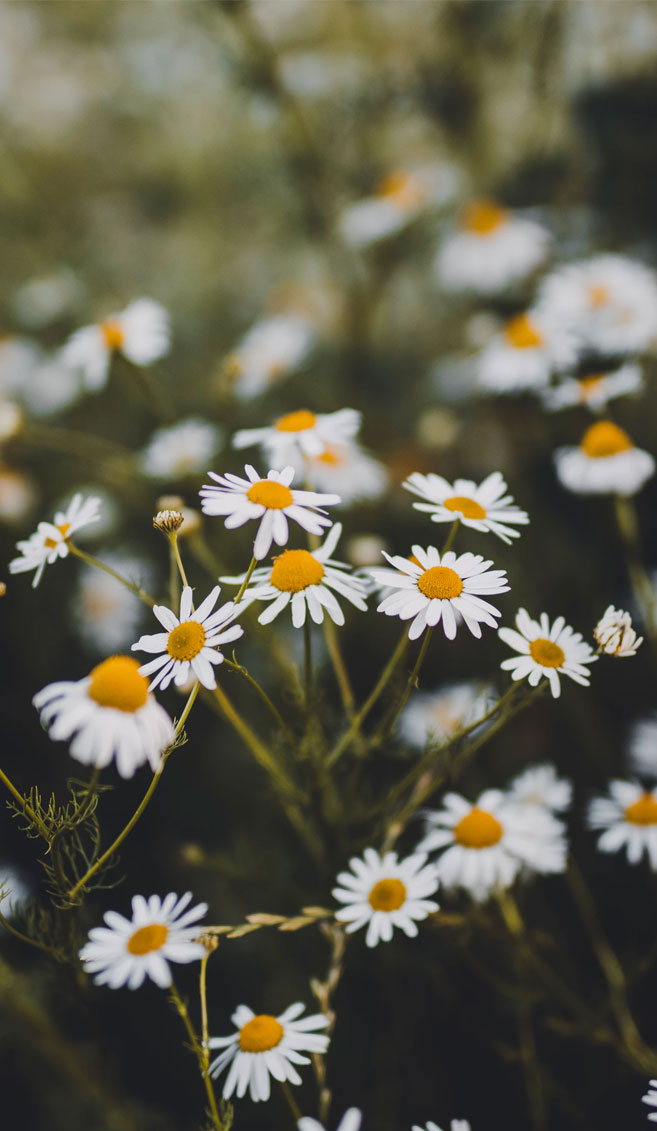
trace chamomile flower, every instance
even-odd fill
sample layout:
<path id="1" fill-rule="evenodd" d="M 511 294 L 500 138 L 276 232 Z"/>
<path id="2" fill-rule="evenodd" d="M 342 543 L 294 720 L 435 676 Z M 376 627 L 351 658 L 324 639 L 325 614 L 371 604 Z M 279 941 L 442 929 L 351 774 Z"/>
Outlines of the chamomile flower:
<path id="1" fill-rule="evenodd" d="M 453 166 L 435 164 L 414 170 L 392 170 L 382 178 L 372 195 L 350 205 L 344 210 L 339 219 L 339 232 L 350 246 L 362 248 L 397 234 L 421 214 L 427 207 L 445 203 L 455 192 L 458 182 L 458 176 Z"/>
<path id="2" fill-rule="evenodd" d="M 548 319 L 538 309 L 516 315 L 508 321 L 500 332 L 494 336 L 481 352 L 476 362 L 477 382 L 480 388 L 493 393 L 510 394 L 526 391 L 540 391 L 549 384 L 552 374 L 570 369 L 576 361 L 578 349 L 576 340 L 571 333 Z"/>
<path id="3" fill-rule="evenodd" d="M 150 676 L 157 672 L 150 685 L 151 690 L 159 686 L 165 690 L 173 680 L 177 686 L 183 686 L 193 675 L 205 688 L 214 689 L 216 685 L 214 666 L 223 663 L 224 657 L 218 646 L 235 641 L 243 635 L 242 626 L 229 624 L 239 611 L 233 602 L 228 602 L 213 612 L 220 593 L 220 586 L 215 586 L 197 609 L 193 610 L 191 587 L 185 585 L 181 595 L 179 617 L 165 605 L 155 605 L 152 610 L 165 631 L 151 635 L 144 635 L 133 645 L 131 650 L 158 653 L 157 657 L 138 668 L 142 676 Z"/>
<path id="4" fill-rule="evenodd" d="M 629 762 L 634 772 L 638 774 L 657 778 L 657 713 L 642 719 L 635 723 L 630 731 L 628 749 Z"/>
<path id="5" fill-rule="evenodd" d="M 602 494 L 611 493 L 626 497 L 637 493 L 655 472 L 655 460 L 651 454 L 635 446 L 627 432 L 609 420 L 600 420 L 590 426 L 585 433 L 578 447 L 565 447 L 557 450 L 554 457 L 558 477 L 564 487 L 573 492 L 585 494 Z"/>
<path id="6" fill-rule="evenodd" d="M 206 952 L 202 944 L 195 941 L 200 931 L 198 922 L 207 912 L 207 903 L 201 903 L 187 910 L 193 894 L 189 891 L 179 898 L 175 893 L 169 893 L 161 900 L 156 894 L 147 898 L 136 894 L 132 899 L 132 918 L 128 919 L 114 910 L 104 913 L 105 927 L 91 928 L 88 941 L 78 953 L 87 973 L 94 975 L 94 983 L 115 989 L 125 986 L 132 990 L 140 987 L 147 977 L 161 988 L 167 988 L 172 982 L 169 962 L 188 963 L 201 959 Z"/>
<path id="7" fill-rule="evenodd" d="M 300 409 L 279 417 L 270 427 L 237 431 L 233 437 L 232 446 L 238 449 L 260 444 L 264 455 L 270 465 L 278 469 L 291 464 L 298 470 L 306 459 L 320 456 L 330 445 L 348 443 L 358 432 L 361 422 L 361 414 L 354 409 L 344 409 L 328 414 L 317 414 L 306 409 Z"/>
<path id="8" fill-rule="evenodd" d="M 253 398 L 292 373 L 303 364 L 315 343 L 316 331 L 306 317 L 296 313 L 282 313 L 259 321 L 248 331 L 224 363 L 223 374 L 232 384 L 235 395 L 242 400 Z"/>
<path id="9" fill-rule="evenodd" d="M 636 364 L 628 362 L 615 369 L 606 372 L 590 373 L 577 378 L 570 377 L 562 379 L 557 385 L 544 389 L 542 395 L 543 404 L 548 411 L 557 411 L 567 407 L 583 406 L 594 412 L 599 412 L 605 409 L 611 399 L 641 391 L 643 387 L 642 369 Z"/>
<path id="10" fill-rule="evenodd" d="M 650 1085 L 650 1089 L 642 1098 L 642 1102 L 652 1107 L 657 1108 L 657 1079 L 652 1079 L 649 1081 Z M 649 1121 L 657 1122 L 657 1111 L 649 1113 L 647 1117 Z"/>
<path id="11" fill-rule="evenodd" d="M 466 1120 L 458 1119 L 452 1119 L 450 1122 L 450 1131 L 471 1131 L 470 1123 Z M 428 1121 L 424 1128 L 414 1125 L 411 1131 L 442 1131 L 433 1121 Z"/>
<path id="12" fill-rule="evenodd" d="M 642 264 L 620 255 L 600 255 L 556 269 L 544 280 L 538 295 L 538 305 L 549 317 L 574 330 L 586 348 L 607 355 L 645 350 L 657 341 L 657 280 L 653 271 Z"/>
<path id="13" fill-rule="evenodd" d="M 112 356 L 116 351 L 136 365 L 142 367 L 148 366 L 169 352 L 170 344 L 169 320 L 167 312 L 159 303 L 147 298 L 142 298 L 133 302 L 122 311 L 110 315 L 100 323 L 85 327 L 75 332 L 63 348 L 61 354 L 63 362 L 82 372 L 86 388 L 94 393 L 105 386 L 109 372 Z"/>
<path id="14" fill-rule="evenodd" d="M 416 692 L 399 717 L 398 728 L 400 740 L 417 749 L 424 749 L 428 742 L 441 744 L 448 741 L 456 732 L 474 722 L 488 711 L 494 699 L 493 687 L 483 682 L 472 681 L 449 685 L 436 692 Z"/>
<path id="15" fill-rule="evenodd" d="M 507 795 L 510 801 L 522 805 L 540 806 L 554 813 L 565 811 L 570 806 L 572 795 L 572 783 L 558 777 L 554 766 L 549 763 L 530 767 L 512 780 L 507 789 Z"/>
<path id="16" fill-rule="evenodd" d="M 226 1066 L 231 1065 L 223 1089 L 223 1098 L 227 1100 L 235 1093 L 241 1099 L 249 1089 L 251 1099 L 256 1103 L 270 1098 L 270 1076 L 280 1082 L 301 1083 L 301 1078 L 295 1068 L 294 1064 L 310 1064 L 312 1059 L 304 1053 L 325 1053 L 329 1043 L 329 1036 L 314 1031 L 326 1028 L 330 1021 L 323 1013 L 300 1018 L 306 1006 L 298 1002 L 289 1007 L 279 1016 L 256 1014 L 246 1005 L 239 1005 L 231 1019 L 238 1030 L 227 1037 L 209 1038 L 209 1048 L 223 1050 L 210 1066 L 210 1074 L 216 1078 Z"/>
<path id="17" fill-rule="evenodd" d="M 445 794 L 443 810 L 426 811 L 426 834 L 418 846 L 418 850 L 430 853 L 440 849 L 441 854 L 435 864 L 440 882 L 448 889 L 465 887 L 476 901 L 485 900 L 496 888 L 509 888 L 520 873 L 557 873 L 565 870 L 567 849 L 563 824 L 544 808 L 514 804 L 502 790 L 490 789 L 483 792 L 474 805 L 456 793 Z"/>
<path id="18" fill-rule="evenodd" d="M 0 521 L 19 524 L 33 508 L 36 502 L 36 492 L 32 481 L 21 471 L 0 462 Z"/>
<path id="19" fill-rule="evenodd" d="M 11 574 L 36 570 L 32 586 L 37 587 L 46 564 L 52 564 L 59 558 L 65 558 L 69 553 L 68 539 L 81 528 L 97 521 L 100 517 L 99 511 L 100 499 L 96 497 L 85 498 L 78 492 L 64 510 L 56 512 L 52 523 L 43 521 L 38 524 L 37 531 L 26 540 L 17 542 L 17 549 L 21 551 L 22 556 L 14 559 L 8 564 Z"/>
<path id="20" fill-rule="evenodd" d="M 21 904 L 25 903 L 32 895 L 32 889 L 20 872 L 13 867 L 0 860 L 0 911 L 5 919 L 12 919 L 20 909 Z"/>
<path id="21" fill-rule="evenodd" d="M 445 239 L 438 253 L 435 264 L 437 278 L 442 288 L 449 291 L 469 291 L 479 294 L 489 295 L 497 293 L 525 278 L 542 264 L 547 257 L 551 237 L 547 229 L 535 221 L 513 213 L 491 200 L 481 199 L 472 201 L 462 212 L 457 229 Z"/>
<path id="22" fill-rule="evenodd" d="M 473 481 L 459 478 L 452 484 L 441 476 L 431 473 L 426 475 L 414 471 L 403 484 L 406 489 L 419 496 L 424 501 L 412 503 L 415 509 L 429 513 L 435 523 L 452 522 L 457 518 L 464 525 L 481 532 L 492 532 L 508 544 L 520 534 L 513 525 L 523 525 L 529 522 L 528 514 L 513 504 L 513 497 L 505 494 L 507 485 L 500 472 L 492 472 L 478 485 Z"/>
<path id="23" fill-rule="evenodd" d="M 516 616 L 516 630 L 504 627 L 498 630 L 499 637 L 519 654 L 503 661 L 500 667 L 509 671 L 513 680 L 528 679 L 531 686 L 536 686 L 543 676 L 548 679 L 553 697 L 559 697 L 561 692 L 560 675 L 566 675 L 582 686 L 589 686 L 590 676 L 587 666 L 598 658 L 580 633 L 575 633 L 562 616 L 556 618 L 551 626 L 547 613 L 541 613 L 538 621 L 531 618 L 525 609 L 521 607 Z"/>
<path id="24" fill-rule="evenodd" d="M 114 758 L 120 777 L 131 778 L 138 767 L 148 761 L 154 772 L 159 767 L 163 750 L 173 741 L 174 727 L 167 713 L 149 692 L 147 679 L 140 674 L 138 661 L 129 656 L 118 655 L 108 658 L 93 668 L 87 677 L 77 681 L 61 681 L 50 684 L 33 697 L 33 704 L 40 712 L 41 721 L 54 741 L 71 740 L 70 755 L 80 762 L 101 768 L 107 766 Z"/>
<path id="25" fill-rule="evenodd" d="M 356 1108 L 350 1108 L 345 1113 L 337 1126 L 336 1131 L 359 1131 L 362 1119 L 362 1112 Z M 302 1117 L 297 1123 L 298 1131 L 325 1131 L 324 1126 L 315 1119 L 311 1117 Z"/>
<path id="26" fill-rule="evenodd" d="M 251 465 L 245 465 L 246 480 L 229 472 L 224 478 L 213 472 L 207 473 L 220 486 L 204 485 L 200 492 L 203 512 L 208 515 L 226 516 L 224 525 L 228 529 L 236 529 L 251 520 L 259 520 L 260 524 L 254 541 L 253 552 L 255 558 L 260 561 L 267 555 L 273 540 L 279 547 L 287 544 L 289 533 L 288 520 L 296 521 L 308 533 L 319 535 L 323 529 L 333 524 L 321 507 L 341 502 L 338 494 L 322 494 L 312 491 L 291 489 L 295 471 L 290 465 L 280 471 L 270 470 L 263 480 Z"/>
<path id="27" fill-rule="evenodd" d="M 139 599 L 114 577 L 97 568 L 84 566 L 72 605 L 72 613 L 78 635 L 94 651 L 106 654 L 129 646 L 141 624 L 143 606 Z M 123 554 L 103 554 L 103 562 L 125 577 L 145 586 L 150 570 L 139 559 Z"/>
<path id="28" fill-rule="evenodd" d="M 378 498 L 385 493 L 389 482 L 389 474 L 384 465 L 368 454 L 355 442 L 336 444 L 328 444 L 318 456 L 306 457 L 304 467 L 305 478 L 311 488 L 323 491 L 337 491 L 344 506 Z"/>
<path id="29" fill-rule="evenodd" d="M 342 597 L 363 612 L 368 608 L 365 599 L 367 587 L 364 582 L 349 572 L 350 566 L 330 558 L 343 530 L 339 523 L 333 526 L 322 545 L 313 551 L 302 549 L 285 550 L 275 558 L 273 565 L 254 570 L 250 582 L 241 599 L 247 602 L 261 600 L 271 602 L 258 618 L 259 624 L 271 623 L 286 607 L 291 606 L 292 622 L 296 629 L 305 623 L 307 613 L 315 623 L 322 623 L 325 613 L 338 625 L 344 625 L 344 615 L 334 593 Z M 228 583 L 241 584 L 245 576 L 220 579 Z"/>
<path id="30" fill-rule="evenodd" d="M 600 652 L 615 657 L 627 657 L 634 656 L 643 641 L 643 637 L 638 637 L 632 625 L 631 616 L 629 612 L 618 610 L 610 604 L 594 629 L 593 635 Z"/>
<path id="31" fill-rule="evenodd" d="M 345 904 L 335 914 L 337 921 L 346 923 L 346 932 L 351 933 L 367 926 L 366 945 L 371 948 L 377 945 L 379 941 L 390 942 L 395 927 L 400 928 L 409 938 L 418 935 L 417 923 L 439 909 L 439 905 L 428 898 L 437 891 L 438 881 L 435 868 L 427 863 L 427 854 L 420 852 L 398 861 L 396 852 L 389 852 L 381 856 L 372 848 L 366 848 L 362 856 L 350 859 L 350 871 L 339 873 L 333 895 L 339 902 Z"/>
<path id="32" fill-rule="evenodd" d="M 377 610 L 389 616 L 412 621 L 408 632 L 409 639 L 417 639 L 426 628 L 436 626 L 442 619 L 443 631 L 448 639 L 455 638 L 459 614 L 474 637 L 481 638 L 481 623 L 496 628 L 500 611 L 481 597 L 509 591 L 505 571 L 488 569 L 493 563 L 481 556 L 467 553 L 458 556 L 450 550 L 441 556 L 435 547 L 423 548 L 414 544 L 412 548 L 413 560 L 397 556 L 392 557 L 384 551 L 384 556 L 398 572 L 397 578 L 390 569 L 373 569 L 369 571 L 376 581 L 395 590 L 383 599 Z"/>
<path id="33" fill-rule="evenodd" d="M 657 789 L 647 790 L 636 781 L 613 780 L 608 785 L 608 796 L 594 798 L 589 805 L 587 817 L 589 828 L 603 831 L 596 844 L 600 851 L 610 853 L 625 848 L 628 862 L 632 864 L 638 864 L 645 852 L 651 868 L 657 872 Z"/>
<path id="34" fill-rule="evenodd" d="M 170 427 L 157 430 L 142 453 L 140 459 L 140 465 L 144 474 L 152 478 L 178 478 L 203 471 L 214 457 L 221 443 L 221 432 L 215 425 L 200 419 L 191 418 Z"/>

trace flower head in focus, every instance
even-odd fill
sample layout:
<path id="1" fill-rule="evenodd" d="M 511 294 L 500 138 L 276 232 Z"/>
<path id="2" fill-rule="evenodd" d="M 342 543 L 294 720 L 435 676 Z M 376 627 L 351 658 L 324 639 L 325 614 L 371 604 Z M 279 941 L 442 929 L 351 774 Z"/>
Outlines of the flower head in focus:
<path id="1" fill-rule="evenodd" d="M 69 553 L 68 539 L 81 528 L 97 521 L 99 517 L 100 498 L 94 497 L 84 498 L 82 494 L 76 494 L 65 509 L 56 513 L 52 523 L 43 521 L 38 524 L 37 531 L 27 539 L 16 543 L 22 556 L 14 559 L 8 564 L 11 574 L 36 570 L 32 584 L 35 588 L 39 583 L 46 564 L 52 564 L 59 558 L 65 558 Z"/>
<path id="2" fill-rule="evenodd" d="M 631 616 L 629 612 L 618 610 L 610 604 L 594 629 L 593 635 L 601 653 L 617 657 L 625 657 L 634 656 L 643 641 L 643 637 L 638 637 L 632 625 Z"/>
<path id="3" fill-rule="evenodd" d="M 608 787 L 608 796 L 594 798 L 590 803 L 587 816 L 589 828 L 603 831 L 597 842 L 598 851 L 609 853 L 625 848 L 628 862 L 637 865 L 645 852 L 652 871 L 657 871 L 657 789 L 647 790 L 636 781 L 612 780 Z"/>
<path id="4" fill-rule="evenodd" d="M 547 613 L 541 613 L 539 621 L 532 620 L 525 609 L 520 609 L 516 616 L 516 629 L 500 628 L 497 633 L 503 641 L 519 654 L 502 662 L 501 667 L 509 671 L 513 680 L 528 678 L 530 686 L 536 686 L 543 676 L 548 679 L 553 697 L 560 697 L 560 675 L 567 675 L 582 686 L 589 686 L 590 674 L 586 666 L 598 659 L 592 649 L 583 639 L 582 635 L 567 626 L 563 617 L 557 617 L 551 626 Z"/>
<path id="5" fill-rule="evenodd" d="M 356 856 L 349 861 L 351 871 L 340 873 L 337 878 L 338 885 L 331 894 L 344 905 L 336 913 L 336 920 L 347 923 L 346 930 L 348 934 L 367 926 L 366 945 L 371 948 L 380 941 L 390 942 L 395 927 L 400 928 L 409 938 L 418 935 L 417 923 L 439 909 L 438 904 L 428 898 L 437 891 L 438 881 L 435 868 L 427 863 L 427 854 L 418 853 L 399 861 L 395 852 L 389 852 L 381 856 L 372 848 L 366 848 L 362 858 Z"/>
<path id="6" fill-rule="evenodd" d="M 435 523 L 452 522 L 458 518 L 463 525 L 482 532 L 492 532 L 508 544 L 520 534 L 513 525 L 523 525 L 529 522 L 528 514 L 513 504 L 513 497 L 505 494 L 508 487 L 500 472 L 493 472 L 478 485 L 469 480 L 458 479 L 452 484 L 441 476 L 431 473 L 426 475 L 414 471 L 403 484 L 406 489 L 419 496 L 423 501 L 412 503 L 415 509 L 429 513 Z"/>
<path id="7" fill-rule="evenodd" d="M 486 295 L 496 294 L 524 279 L 544 263 L 548 253 L 551 237 L 549 231 L 541 224 L 532 219 L 513 213 L 493 200 L 479 199 L 471 201 L 463 210 L 456 229 L 445 239 L 436 257 L 435 270 L 439 284 L 444 290 L 456 292 L 465 291 Z"/>
<path id="8" fill-rule="evenodd" d="M 113 353 L 121 353 L 127 360 L 140 367 L 148 366 L 168 353 L 170 346 L 169 318 L 165 308 L 150 298 L 141 298 L 128 305 L 123 311 L 110 315 L 101 322 L 77 330 L 62 349 L 61 356 L 64 363 L 82 372 L 86 388 L 93 392 L 101 390 L 106 384 Z"/>
<path id="9" fill-rule="evenodd" d="M 138 669 L 143 677 L 155 674 L 150 686 L 152 690 L 159 686 L 164 690 L 173 680 L 178 687 L 184 685 L 192 675 L 205 687 L 211 690 L 216 687 L 214 666 L 223 663 L 224 656 L 218 647 L 239 639 L 243 634 L 242 626 L 229 624 L 241 610 L 232 602 L 228 602 L 213 612 L 220 593 L 220 586 L 215 586 L 197 609 L 193 609 L 192 587 L 184 586 L 180 601 L 179 616 L 166 606 L 156 604 L 152 610 L 165 631 L 151 635 L 143 635 L 132 647 L 131 651 L 144 651 L 158 654 L 155 659 L 144 664 Z"/>
<path id="10" fill-rule="evenodd" d="M 630 496 L 639 491 L 655 471 L 655 460 L 651 454 L 635 446 L 626 431 L 610 420 L 599 420 L 586 430 L 578 447 L 565 447 L 557 450 L 554 457 L 558 477 L 563 486 L 572 492 L 586 494 L 615 494 L 621 496 Z"/>

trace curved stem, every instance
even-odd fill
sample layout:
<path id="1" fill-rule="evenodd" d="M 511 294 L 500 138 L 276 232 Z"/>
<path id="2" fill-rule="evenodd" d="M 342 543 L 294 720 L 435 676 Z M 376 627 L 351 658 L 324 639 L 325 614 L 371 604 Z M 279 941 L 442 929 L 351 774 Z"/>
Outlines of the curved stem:
<path id="1" fill-rule="evenodd" d="M 23 797 L 13 784 L 7 775 L 0 768 L 0 779 L 18 803 L 24 813 L 29 819 L 38 829 L 42 837 L 49 842 L 50 839 L 50 833 L 45 824 Z"/>
<path id="2" fill-rule="evenodd" d="M 4 928 L 21 941 L 35 947 L 43 950 L 58 959 L 62 957 L 58 951 L 44 943 L 38 940 L 33 939 L 19 931 L 9 923 L 0 911 L 0 923 Z"/>
<path id="3" fill-rule="evenodd" d="M 131 582 L 105 563 L 93 556 L 82 550 L 69 540 L 67 540 L 67 547 L 72 554 L 87 564 L 100 569 L 122 584 L 141 600 L 152 608 L 156 602 L 152 597 L 137 585 Z"/>
<path id="4" fill-rule="evenodd" d="M 230 669 L 241 675 L 256 691 L 272 715 L 282 733 L 288 742 L 294 743 L 296 740 L 294 734 L 285 722 L 277 708 L 266 692 L 253 676 L 241 665 L 234 659 L 231 661 L 224 657 L 224 664 Z"/>
<path id="5" fill-rule="evenodd" d="M 460 518 L 456 518 L 453 522 L 446 540 L 441 551 L 441 556 L 445 554 L 452 546 L 461 523 Z"/>
<path id="6" fill-rule="evenodd" d="M 415 685 L 427 651 L 434 628 L 430 626 L 426 632 L 415 663 L 399 702 L 374 738 L 381 742 L 391 733 L 396 720 L 403 710 Z"/>
<path id="7" fill-rule="evenodd" d="M 256 566 L 256 558 L 253 556 L 240 588 L 234 600 L 235 604 L 240 603 L 250 580 L 252 574 Z"/>

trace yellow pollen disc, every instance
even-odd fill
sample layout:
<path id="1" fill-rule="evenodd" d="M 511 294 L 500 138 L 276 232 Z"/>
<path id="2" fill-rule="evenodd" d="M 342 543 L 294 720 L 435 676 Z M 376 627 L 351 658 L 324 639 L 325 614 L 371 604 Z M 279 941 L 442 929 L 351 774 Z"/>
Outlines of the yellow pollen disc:
<path id="1" fill-rule="evenodd" d="M 508 214 L 507 210 L 493 201 L 485 199 L 472 201 L 464 210 L 461 219 L 461 227 L 468 232 L 484 236 L 491 234 L 506 222 Z"/>
<path id="2" fill-rule="evenodd" d="M 369 892 L 368 900 L 373 910 L 378 911 L 391 912 L 399 909 L 404 903 L 406 899 L 406 888 L 402 881 L 396 878 L 384 878 L 376 883 Z"/>
<path id="3" fill-rule="evenodd" d="M 413 554 L 412 554 L 408 556 L 407 560 L 413 564 L 421 568 L 421 564 L 417 557 Z"/>
<path id="4" fill-rule="evenodd" d="M 250 487 L 246 493 L 246 497 L 254 504 L 261 505 L 269 509 L 283 509 L 293 504 L 293 495 L 289 488 L 275 481 L 269 480 L 261 480 Z"/>
<path id="5" fill-rule="evenodd" d="M 578 380 L 581 401 L 587 401 L 592 393 L 593 393 L 603 384 L 606 374 L 598 374 L 580 378 Z"/>
<path id="6" fill-rule="evenodd" d="M 107 320 L 102 322 L 100 328 L 103 336 L 104 342 L 108 350 L 118 350 L 122 348 L 124 339 L 123 331 L 119 322 L 114 320 Z"/>
<path id="7" fill-rule="evenodd" d="M 71 525 L 67 523 L 56 525 L 56 528 L 65 540 Z M 54 548 L 58 544 L 56 540 L 49 537 L 45 539 L 44 545 L 49 548 Z"/>
<path id="8" fill-rule="evenodd" d="M 461 496 L 455 496 L 444 500 L 443 505 L 449 510 L 455 512 L 460 512 L 465 518 L 476 519 L 484 519 L 487 513 L 485 509 L 476 501 L 467 497 Z"/>
<path id="9" fill-rule="evenodd" d="M 153 951 L 161 949 L 168 937 L 168 929 L 166 925 L 154 923 L 140 928 L 129 938 L 127 945 L 127 950 L 134 955 L 144 955 Z"/>
<path id="10" fill-rule="evenodd" d="M 609 300 L 609 292 L 607 287 L 600 285 L 596 286 L 591 286 L 589 289 L 589 295 L 590 305 L 594 308 L 599 308 L 607 304 Z"/>
<path id="11" fill-rule="evenodd" d="M 491 814 L 474 806 L 471 811 L 458 822 L 453 831 L 456 842 L 467 848 L 482 849 L 490 847 L 498 843 L 502 837 L 504 830 L 502 824 Z"/>
<path id="12" fill-rule="evenodd" d="M 647 792 L 642 795 L 638 800 L 625 809 L 624 814 L 625 820 L 633 824 L 644 826 L 657 824 L 657 801 L 652 794 Z"/>
<path id="13" fill-rule="evenodd" d="M 506 325 L 503 332 L 507 342 L 515 348 L 520 349 L 536 348 L 543 344 L 543 338 L 527 314 L 523 313 L 512 318 Z"/>
<path id="14" fill-rule="evenodd" d="M 301 549 L 285 551 L 275 559 L 270 578 L 270 583 L 280 591 L 293 593 L 300 592 L 309 586 L 318 584 L 324 575 L 324 569 L 321 563 L 308 551 Z"/>
<path id="15" fill-rule="evenodd" d="M 451 599 L 459 596 L 463 589 L 463 582 L 457 572 L 447 567 L 437 566 L 425 571 L 417 581 L 418 588 L 424 595 L 431 599 Z"/>
<path id="16" fill-rule="evenodd" d="M 317 457 L 317 461 L 330 466 L 339 466 L 344 461 L 342 456 L 335 448 L 327 448 Z"/>
<path id="17" fill-rule="evenodd" d="M 401 171 L 394 171 L 387 174 L 379 183 L 376 188 L 376 197 L 391 200 L 404 208 L 412 208 L 422 203 L 425 197 L 425 190 L 419 179 L 411 174 Z"/>
<path id="18" fill-rule="evenodd" d="M 167 643 L 167 652 L 175 661 L 189 661 L 198 655 L 204 646 L 206 634 L 202 625 L 194 620 L 182 623 L 170 632 Z"/>
<path id="19" fill-rule="evenodd" d="M 544 667 L 553 668 L 558 668 L 562 666 L 565 661 L 565 654 L 561 647 L 549 639 L 543 638 L 538 638 L 530 642 L 529 647 L 529 651 L 531 656 L 534 661 Z"/>
<path id="20" fill-rule="evenodd" d="M 284 1036 L 284 1028 L 275 1017 L 270 1015 L 257 1015 L 245 1024 L 239 1031 L 239 1046 L 242 1052 L 259 1053 L 267 1051 L 277 1046 Z"/>
<path id="21" fill-rule="evenodd" d="M 313 412 L 305 409 L 301 409 L 278 418 L 275 423 L 276 430 L 283 432 L 300 432 L 314 427 L 317 418 Z"/>
<path id="22" fill-rule="evenodd" d="M 634 445 L 626 432 L 611 421 L 598 421 L 587 429 L 580 444 L 580 449 L 590 458 L 606 458 L 632 449 Z"/>
<path id="23" fill-rule="evenodd" d="M 146 704 L 148 692 L 148 679 L 138 672 L 139 662 L 132 657 L 118 655 L 107 659 L 95 667 L 90 674 L 90 683 L 86 694 L 99 705 L 129 712 L 135 712 Z"/>

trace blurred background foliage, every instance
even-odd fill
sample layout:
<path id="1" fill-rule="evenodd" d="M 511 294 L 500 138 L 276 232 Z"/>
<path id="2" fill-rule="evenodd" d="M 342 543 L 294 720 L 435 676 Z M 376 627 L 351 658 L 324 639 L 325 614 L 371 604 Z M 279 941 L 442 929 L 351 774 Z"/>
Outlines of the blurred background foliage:
<path id="1" fill-rule="evenodd" d="M 3 462 L 29 476 L 34 494 L 32 510 L 0 529 L 2 563 L 14 556 L 13 544 L 75 490 L 104 488 L 113 523 L 90 547 L 127 551 L 147 563 L 160 597 L 167 593 L 166 545 L 150 526 L 158 494 L 176 492 L 193 505 L 203 475 L 154 483 L 139 476 L 135 456 L 157 426 L 193 414 L 218 423 L 224 435 L 302 406 L 325 412 L 350 405 L 364 412 L 363 441 L 389 469 L 393 486 L 387 498 L 345 512 L 346 534 L 377 533 L 396 553 L 427 537 L 427 527 L 397 485 L 412 469 L 477 479 L 498 468 L 533 521 L 516 547 L 490 547 L 497 566 L 508 568 L 513 593 L 501 600 L 507 624 L 518 605 L 563 614 L 586 636 L 608 602 L 628 605 L 627 581 L 608 502 L 568 496 L 556 484 L 550 456 L 556 446 L 578 440 L 584 420 L 576 412 L 547 417 L 530 397 L 473 400 L 445 392 L 444 368 L 479 345 L 488 315 L 509 314 L 508 300 L 485 304 L 439 295 L 430 270 L 436 246 L 462 200 L 484 194 L 537 212 L 555 232 L 555 259 L 613 249 L 655 260 L 657 8 L 653 2 L 582 0 L 303 0 L 47 3 L 25 1 L 0 7 L 1 315 L 4 332 L 54 350 L 75 329 L 144 294 L 166 305 L 172 318 L 173 352 L 156 367 L 157 398 L 145 395 L 132 370 L 117 364 L 103 393 L 82 397 L 47 424 L 118 444 L 85 448 L 31 422 L 3 447 Z M 368 951 L 355 939 L 336 1001 L 338 1024 L 327 1064 L 338 1116 L 350 1103 L 364 1108 L 366 1128 L 390 1131 L 466 1115 L 477 1130 L 529 1128 L 514 1018 L 516 984 L 506 934 L 486 906 L 455 927 L 427 926 L 418 939 Z M 71 968 L 57 966 L 4 935 L 0 940 L 0 1092 L 4 1120 L 51 1131 L 192 1131 L 200 1122 L 202 1094 L 193 1059 L 181 1050 L 178 1021 L 153 986 L 134 994 L 93 989 Z M 369 833 L 335 834 L 324 875 L 305 859 L 263 777 L 225 726 L 199 704 L 189 723 L 189 744 L 171 761 L 155 801 L 121 854 L 116 891 L 95 893 L 80 915 L 83 933 L 111 905 L 126 911 L 131 893 L 191 889 L 210 904 L 210 922 L 231 923 L 258 909 L 292 914 L 305 903 L 327 904 L 334 873 Z M 618 858 L 595 857 L 592 835 L 583 832 L 582 802 L 611 775 L 624 774 L 623 745 L 628 723 L 654 704 L 654 679 L 644 655 L 629 664 L 596 664 L 591 693 L 569 686 L 560 704 L 541 702 L 484 750 L 458 787 L 470 796 L 536 761 L 551 760 L 579 786 L 572 827 L 575 850 L 595 889 L 604 926 L 632 975 L 655 945 L 655 876 Z M 101 657 L 81 641 L 72 615 L 80 564 L 71 559 L 48 571 L 36 593 L 18 576 L 3 599 L 2 765 L 16 782 L 62 793 L 75 764 L 41 732 L 30 697 L 48 681 L 80 677 Z M 646 1081 L 590 1032 L 560 1024 L 550 1003 L 539 1000 L 539 1048 L 554 1129 L 643 1127 L 639 1097 Z M 277 1014 L 292 1000 L 312 1001 L 307 980 L 325 971 L 329 950 L 317 931 L 262 932 L 222 944 L 210 965 L 210 1028 L 221 1035 L 238 1001 Z M 447 206 L 423 214 L 396 237 L 358 254 L 335 235 L 339 215 L 394 169 L 434 162 L 457 169 L 460 188 Z M 266 313 L 294 307 L 312 317 L 319 343 L 299 372 L 252 402 L 237 402 L 226 379 L 226 360 L 245 331 Z M 540 880 L 522 896 L 528 918 L 552 941 L 555 965 L 603 1012 L 606 992 L 563 880 Z M 452 646 L 436 640 L 423 673 L 423 687 L 492 673 L 502 657 L 493 632 L 477 644 L 463 633 Z M 373 613 L 349 616 L 343 639 L 357 691 L 366 694 L 397 636 L 393 625 Z M 33 848 L 7 814 L 0 825 L 0 853 L 41 899 L 44 885 Z M 249 537 L 206 519 L 204 538 L 224 569 L 241 570 L 248 563 Z M 618 415 L 639 445 L 655 452 L 656 394 L 651 386 L 640 401 L 622 401 Z M 145 771 L 126 784 L 112 774 L 114 790 L 101 798 L 103 828 L 119 830 L 141 796 Z M 276 1127 L 291 1119 L 278 1095 L 267 1105 L 238 1104 L 236 1128 Z M 269 686 L 277 687 L 268 659 L 268 632 L 251 627 L 239 656 Z M 656 977 L 649 966 L 635 1005 L 646 1039 L 657 1044 Z M 638 499 L 648 562 L 657 562 L 654 482 Z M 28 285 L 54 279 L 57 301 L 44 312 Z M 250 716 L 256 710 L 247 690 L 228 674 L 231 693 Z M 402 752 L 393 750 L 375 772 L 394 781 Z M 240 471 L 241 459 L 226 446 L 213 468 Z M 313 1082 L 308 1073 L 299 1100 L 304 1111 L 314 1110 Z M 201 560 L 189 560 L 192 584 L 210 586 Z M 196 973 L 183 969 L 180 985 L 193 996 Z M 464 532 L 463 549 L 490 549 Z M 330 710 L 335 689 L 327 671 L 324 692 Z"/>

